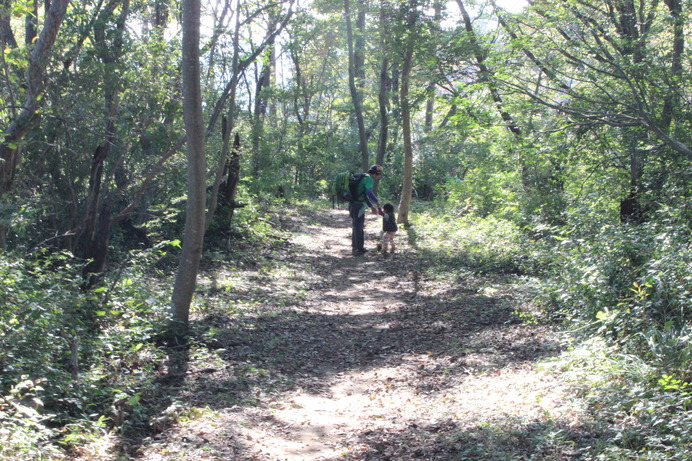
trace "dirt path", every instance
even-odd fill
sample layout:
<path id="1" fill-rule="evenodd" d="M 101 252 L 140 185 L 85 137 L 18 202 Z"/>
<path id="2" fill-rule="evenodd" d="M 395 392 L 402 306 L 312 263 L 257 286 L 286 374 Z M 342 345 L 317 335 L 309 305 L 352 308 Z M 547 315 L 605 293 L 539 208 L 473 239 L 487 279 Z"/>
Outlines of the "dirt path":
<path id="1" fill-rule="evenodd" d="M 137 459 L 324 461 L 329 460 L 436 460 L 579 459 L 581 448 L 589 443 L 588 424 L 579 403 L 555 376 L 540 371 L 537 362 L 558 352 L 559 346 L 548 327 L 524 323 L 517 280 L 465 275 L 461 269 L 448 277 L 426 273 L 426 262 L 406 242 L 405 231 L 398 236 L 399 252 L 388 257 L 376 253 L 360 257 L 350 256 L 350 223 L 343 209 L 306 219 L 302 214 L 287 219 L 294 230 L 292 242 L 274 257 L 286 263 L 280 273 L 257 273 L 256 289 L 271 285 L 275 302 L 205 317 L 214 339 L 189 357 L 189 377 L 175 391 L 173 408 L 161 417 L 161 432 L 137 448 Z M 370 217 L 367 228 L 372 248 L 379 220 Z"/>

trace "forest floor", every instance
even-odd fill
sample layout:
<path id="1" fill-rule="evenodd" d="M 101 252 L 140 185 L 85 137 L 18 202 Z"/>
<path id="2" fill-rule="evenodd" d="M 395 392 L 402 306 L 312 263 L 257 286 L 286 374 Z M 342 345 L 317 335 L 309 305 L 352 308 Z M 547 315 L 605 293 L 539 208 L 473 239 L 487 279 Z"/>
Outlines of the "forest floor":
<path id="1" fill-rule="evenodd" d="M 279 248 L 267 249 L 256 267 L 206 264 L 200 287 L 199 313 L 195 321 L 198 337 L 185 356 L 185 377 L 171 382 L 168 408 L 151 423 L 157 430 L 123 448 L 141 461 L 182 459 L 193 460 L 285 460 L 292 461 L 363 460 L 581 460 L 597 437 L 586 406 L 550 367 L 542 366 L 563 351 L 558 331 L 534 318 L 523 280 L 516 276 L 456 272 L 452 275 L 430 271 L 426 260 L 410 242 L 405 228 L 397 234 L 398 252 L 387 256 L 373 251 L 364 256 L 350 255 L 350 221 L 344 209 L 330 210 L 299 210 L 281 219 L 292 232 Z M 366 227 L 368 246 L 374 247 L 381 220 L 369 215 Z"/>

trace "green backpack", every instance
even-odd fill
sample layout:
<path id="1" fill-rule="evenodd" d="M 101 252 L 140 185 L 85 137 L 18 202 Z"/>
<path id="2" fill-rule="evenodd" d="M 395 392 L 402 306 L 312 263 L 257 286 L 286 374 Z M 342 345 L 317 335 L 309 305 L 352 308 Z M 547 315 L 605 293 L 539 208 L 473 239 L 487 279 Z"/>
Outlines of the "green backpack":
<path id="1" fill-rule="evenodd" d="M 336 202 L 347 203 L 355 201 L 358 199 L 357 195 L 357 191 L 359 183 L 366 175 L 365 173 L 341 172 L 336 175 L 332 181 L 332 186 L 331 190 L 332 196 L 332 200 Z"/>

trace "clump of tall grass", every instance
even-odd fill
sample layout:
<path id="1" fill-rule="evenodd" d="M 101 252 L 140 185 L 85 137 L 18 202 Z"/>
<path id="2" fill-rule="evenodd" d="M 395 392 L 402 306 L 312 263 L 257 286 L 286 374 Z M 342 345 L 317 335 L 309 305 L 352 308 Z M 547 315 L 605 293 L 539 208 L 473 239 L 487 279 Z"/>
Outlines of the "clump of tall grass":
<path id="1" fill-rule="evenodd" d="M 475 216 L 457 216 L 447 213 L 425 212 L 413 214 L 411 236 L 418 250 L 438 263 L 464 268 L 476 272 L 524 273 L 535 270 L 535 263 L 527 253 L 526 248 L 527 238 L 518 226 L 509 220 L 492 216 L 482 218 Z"/>

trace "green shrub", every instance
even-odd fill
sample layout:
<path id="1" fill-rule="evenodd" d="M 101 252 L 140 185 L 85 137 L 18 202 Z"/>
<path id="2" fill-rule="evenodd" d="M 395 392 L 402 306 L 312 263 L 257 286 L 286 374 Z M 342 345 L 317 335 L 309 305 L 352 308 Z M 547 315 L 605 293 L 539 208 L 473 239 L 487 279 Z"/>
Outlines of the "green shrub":
<path id="1" fill-rule="evenodd" d="M 553 364 L 564 378 L 568 378 L 586 402 L 601 429 L 602 436 L 596 445 L 592 447 L 592 459 L 603 460 L 626 460 L 631 459 L 650 460 L 689 459 L 692 454 L 692 414 L 689 410 L 692 403 L 692 391 L 690 385 L 661 372 L 645 360 L 623 353 L 621 347 L 596 337 L 581 343 Z"/>
<path id="2" fill-rule="evenodd" d="M 58 459 L 53 442 L 59 440 L 65 447 L 84 442 L 85 435 L 104 436 L 108 428 L 123 425 L 125 413 L 131 426 L 138 424 L 137 412 L 142 412 L 141 397 L 155 391 L 152 381 L 163 354 L 152 340 L 163 328 L 170 294 L 147 284 L 152 278 L 151 267 L 161 255 L 160 249 L 132 254 L 123 267 L 104 278 L 102 287 L 90 292 L 81 289 L 81 264 L 64 254 L 43 255 L 32 260 L 7 254 L 0 255 L 0 288 L 5 294 L 0 300 L 0 403 L 0 418 L 3 422 L 0 443 L 3 459 Z M 84 431 L 88 427 L 105 429 L 97 431 Z"/>
<path id="3" fill-rule="evenodd" d="M 531 256 L 526 251 L 526 238 L 520 228 L 508 220 L 491 216 L 484 218 L 472 216 L 456 216 L 445 214 L 426 213 L 412 214 L 412 224 L 414 225 L 417 244 L 422 251 L 429 254 L 438 262 L 466 268 L 473 271 L 484 272 L 492 271 L 510 273 L 522 273 L 535 271 L 536 265 Z"/>
<path id="4" fill-rule="evenodd" d="M 555 246 L 555 254 L 561 263 L 554 265 L 558 269 L 554 274 L 551 297 L 555 305 L 577 322 L 592 326 L 586 331 L 594 331 L 621 344 L 627 352 L 648 358 L 661 366 L 672 366 L 683 375 L 692 377 L 691 348 L 688 334 L 692 313 L 692 251 L 689 247 L 689 233 L 661 224 L 650 224 L 642 226 L 613 225 L 605 227 L 593 236 L 579 236 L 574 232 L 562 238 L 560 244 Z"/>
<path id="5" fill-rule="evenodd" d="M 571 353 L 564 369 L 575 374 L 575 381 L 593 402 L 592 407 L 611 435 L 596 451 L 595 459 L 644 459 L 648 460 L 689 459 L 692 442 L 692 335 L 692 253 L 689 230 L 670 219 L 662 219 L 643 225 L 604 225 L 599 228 L 575 228 L 555 234 L 553 273 L 546 286 L 552 306 L 572 321 L 575 339 L 587 346 Z"/>

